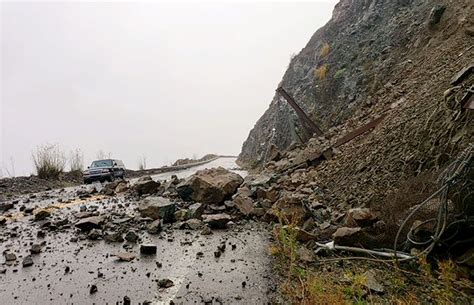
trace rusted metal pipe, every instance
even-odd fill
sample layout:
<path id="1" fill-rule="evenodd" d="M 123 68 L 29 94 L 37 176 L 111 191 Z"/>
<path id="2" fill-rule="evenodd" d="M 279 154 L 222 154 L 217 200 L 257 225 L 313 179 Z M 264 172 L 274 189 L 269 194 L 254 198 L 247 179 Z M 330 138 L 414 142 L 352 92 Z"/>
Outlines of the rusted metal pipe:
<path id="1" fill-rule="evenodd" d="M 314 123 L 304 111 L 287 92 L 281 87 L 279 87 L 276 91 L 287 100 L 287 101 L 290 105 L 295 111 L 303 126 L 308 132 L 311 136 L 315 134 L 319 136 L 323 136 L 323 133 L 319 127 Z"/>

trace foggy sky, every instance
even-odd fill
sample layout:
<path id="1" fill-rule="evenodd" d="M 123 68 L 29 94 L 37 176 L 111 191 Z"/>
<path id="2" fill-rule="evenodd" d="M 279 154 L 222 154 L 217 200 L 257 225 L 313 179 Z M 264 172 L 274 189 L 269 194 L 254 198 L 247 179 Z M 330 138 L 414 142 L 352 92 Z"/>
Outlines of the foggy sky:
<path id="1" fill-rule="evenodd" d="M 315 31 L 329 20 L 336 0 L 310 2 L 181 3 L 67 2 L 32 3 L 22 2 L 1 2 L 1 140 L 1 166 L 18 175 L 27 175 L 33 172 L 32 151 L 41 143 L 59 143 L 64 151 L 79 148 L 84 152 L 86 165 L 96 156 L 97 151 L 111 152 L 113 157 L 122 159 L 128 168 L 136 168 L 138 156 L 146 155 L 148 168 L 168 164 L 178 158 L 199 156 L 209 153 L 237 155 L 251 128 L 267 108 L 292 55 L 302 49 Z"/>

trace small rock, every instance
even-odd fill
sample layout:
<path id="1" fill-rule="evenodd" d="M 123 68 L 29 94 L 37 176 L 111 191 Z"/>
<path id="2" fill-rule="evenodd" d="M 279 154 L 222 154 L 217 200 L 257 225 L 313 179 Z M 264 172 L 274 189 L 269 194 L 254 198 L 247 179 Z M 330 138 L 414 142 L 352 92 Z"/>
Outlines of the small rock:
<path id="1" fill-rule="evenodd" d="M 430 13 L 429 18 L 429 25 L 432 26 L 433 26 L 439 23 L 446 9 L 446 6 L 444 5 L 437 5 L 435 6 L 434 6 Z"/>
<path id="2" fill-rule="evenodd" d="M 98 290 L 97 286 L 94 284 L 93 283 L 90 287 L 89 292 L 91 294 L 93 294 L 97 292 Z"/>
<path id="3" fill-rule="evenodd" d="M 131 300 L 128 296 L 124 296 L 123 303 L 123 305 L 131 305 Z"/>
<path id="4" fill-rule="evenodd" d="M 362 275 L 367 279 L 366 282 L 365 281 L 364 286 L 373 292 L 380 293 L 384 293 L 384 288 L 376 279 L 376 274 L 374 270 L 368 270 Z"/>
<path id="5" fill-rule="evenodd" d="M 307 263 L 314 262 L 314 256 L 313 252 L 304 246 L 301 246 L 298 250 L 298 256 L 300 259 L 302 261 Z"/>
<path id="6" fill-rule="evenodd" d="M 197 219 L 188 219 L 190 220 L 186 221 L 186 225 L 189 229 L 194 230 L 196 230 L 202 226 L 203 222 L 201 220 Z"/>
<path id="7" fill-rule="evenodd" d="M 118 252 L 120 253 L 116 253 L 115 255 L 120 261 L 124 261 L 129 262 L 135 259 L 135 255 L 131 253 L 127 252 Z"/>
<path id="8" fill-rule="evenodd" d="M 346 227 L 342 227 L 337 229 L 335 233 L 333 234 L 333 238 L 336 245 L 343 245 L 352 246 L 358 243 L 359 237 L 361 233 L 361 227 L 351 228 Z"/>
<path id="9" fill-rule="evenodd" d="M 126 235 L 125 236 L 125 240 L 131 243 L 133 243 L 137 242 L 138 238 L 139 238 L 138 234 L 134 231 L 128 231 Z"/>
<path id="10" fill-rule="evenodd" d="M 30 255 L 26 256 L 23 260 L 22 265 L 24 267 L 28 267 L 33 265 L 33 260 L 31 256 L 32 255 Z"/>
<path id="11" fill-rule="evenodd" d="M 125 240 L 120 232 L 107 231 L 109 232 L 105 232 L 104 236 L 104 240 L 108 242 L 122 242 Z"/>
<path id="12" fill-rule="evenodd" d="M 203 235 L 211 235 L 212 233 L 212 232 L 209 226 L 204 226 L 204 227 L 201 232 L 200 234 Z"/>
<path id="13" fill-rule="evenodd" d="M 178 221 L 184 221 L 187 219 L 188 211 L 186 209 L 182 209 L 177 211 L 174 213 L 174 218 Z"/>
<path id="14" fill-rule="evenodd" d="M 96 240 L 102 237 L 102 232 L 98 229 L 92 229 L 87 235 L 88 238 L 92 240 Z"/>
<path id="15" fill-rule="evenodd" d="M 203 213 L 204 209 L 204 205 L 200 203 L 194 203 L 188 207 L 188 218 L 190 219 L 197 218 L 195 219 L 200 219 Z"/>
<path id="16" fill-rule="evenodd" d="M 39 254 L 41 252 L 42 248 L 41 244 L 33 244 L 31 247 L 30 252 L 33 254 Z"/>
<path id="17" fill-rule="evenodd" d="M 361 226 L 359 227 L 369 226 L 376 222 L 378 220 L 376 216 L 374 215 L 370 209 L 366 208 L 354 208 L 348 210 L 347 215 L 345 221 L 345 225 L 348 226 Z"/>
<path id="18" fill-rule="evenodd" d="M 48 210 L 42 209 L 40 210 L 38 210 L 35 214 L 35 221 L 37 221 L 42 220 L 50 216 L 51 214 Z"/>
<path id="19" fill-rule="evenodd" d="M 0 211 L 6 212 L 7 211 L 10 209 L 12 209 L 14 207 L 13 203 L 3 203 L 1 204 L 0 205 Z"/>
<path id="20" fill-rule="evenodd" d="M 223 214 L 204 215 L 203 218 L 204 223 L 208 224 L 211 228 L 219 229 L 223 229 L 226 228 L 226 223 L 233 219 L 228 214 L 222 213 Z"/>
<path id="21" fill-rule="evenodd" d="M 161 230 L 161 222 L 158 218 L 157 220 L 155 220 L 149 224 L 147 226 L 147 232 L 150 234 L 158 234 Z"/>
<path id="22" fill-rule="evenodd" d="M 15 254 L 11 252 L 5 252 L 4 255 L 6 261 L 15 261 L 17 258 Z"/>
<path id="23" fill-rule="evenodd" d="M 174 286 L 173 280 L 172 282 L 170 279 L 160 279 L 158 282 L 158 286 L 161 288 L 168 288 Z"/>
<path id="24" fill-rule="evenodd" d="M 79 228 L 83 231 L 89 231 L 92 229 L 97 228 L 97 229 L 101 228 L 101 224 L 103 221 L 103 219 L 99 216 L 93 216 L 91 217 L 83 218 L 76 223 L 75 226 Z"/>

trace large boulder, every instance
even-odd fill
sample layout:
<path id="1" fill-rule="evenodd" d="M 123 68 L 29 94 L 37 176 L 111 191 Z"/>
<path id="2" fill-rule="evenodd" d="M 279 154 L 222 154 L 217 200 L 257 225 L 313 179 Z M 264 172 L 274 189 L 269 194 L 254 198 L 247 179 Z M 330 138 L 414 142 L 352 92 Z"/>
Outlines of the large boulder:
<path id="1" fill-rule="evenodd" d="M 174 220 L 174 214 L 176 210 L 176 204 L 172 202 L 168 199 L 163 197 L 154 196 L 152 197 L 148 197 L 142 200 L 139 204 L 138 209 L 140 213 L 143 217 L 148 217 L 154 220 L 159 219 L 163 220 L 163 222 L 170 222 Z"/>
<path id="2" fill-rule="evenodd" d="M 235 193 L 237 189 L 243 182 L 243 178 L 239 175 L 220 167 L 218 168 L 208 169 L 199 171 L 178 185 L 177 188 L 178 193 L 181 198 L 188 201 L 192 200 L 207 204 L 214 204 L 221 203 Z"/>
<path id="3" fill-rule="evenodd" d="M 153 180 L 150 176 L 146 176 L 138 179 L 136 183 L 134 184 L 133 188 L 139 195 L 148 194 L 153 194 L 159 191 L 160 183 Z"/>

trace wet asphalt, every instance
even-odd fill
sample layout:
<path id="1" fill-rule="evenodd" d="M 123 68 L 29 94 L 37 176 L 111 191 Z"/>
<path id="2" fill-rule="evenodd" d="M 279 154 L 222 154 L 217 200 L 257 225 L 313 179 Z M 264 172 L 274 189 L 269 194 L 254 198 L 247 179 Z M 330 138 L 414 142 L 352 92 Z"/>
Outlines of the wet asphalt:
<path id="1" fill-rule="evenodd" d="M 42 229 L 42 222 L 33 221 L 34 216 L 25 216 L 14 209 L 6 224 L 0 227 L 0 252 L 15 253 L 16 261 L 6 261 L 4 255 L 0 255 L 0 304 L 199 304 L 262 304 L 273 303 L 272 298 L 275 286 L 271 259 L 267 253 L 271 235 L 263 224 L 244 220 L 225 230 L 214 230 L 212 235 L 201 235 L 199 230 L 185 230 L 169 225 L 157 236 L 138 229 L 139 243 L 119 242 L 109 243 L 102 240 L 91 240 L 78 235 L 73 226 L 56 231 Z M 81 186 L 23 196 L 19 200 L 30 201 L 19 205 L 46 208 L 52 212 L 52 221 L 70 216 L 85 208 L 99 213 L 112 215 L 112 221 L 117 225 L 134 217 L 135 204 L 127 202 L 127 198 L 123 196 L 106 197 L 101 195 L 80 199 L 77 195 L 78 190 L 90 188 L 95 186 Z M 163 174 L 152 177 L 158 180 L 166 179 L 175 174 L 183 178 L 200 169 L 221 166 L 228 168 L 237 168 L 233 159 L 219 159 L 208 164 L 180 172 Z M 22 260 L 30 254 L 31 244 L 42 243 L 42 252 L 31 255 L 34 265 L 22 267 Z M 139 246 L 144 243 L 156 244 L 157 255 L 140 255 Z M 136 256 L 129 262 L 119 261 L 115 253 L 128 252 Z M 172 287 L 160 288 L 159 281 L 172 280 Z M 123 208 L 127 216 L 113 211 Z M 216 258 L 215 252 L 218 247 L 224 248 Z M 45 232 L 44 236 L 38 235 L 38 231 Z"/>

